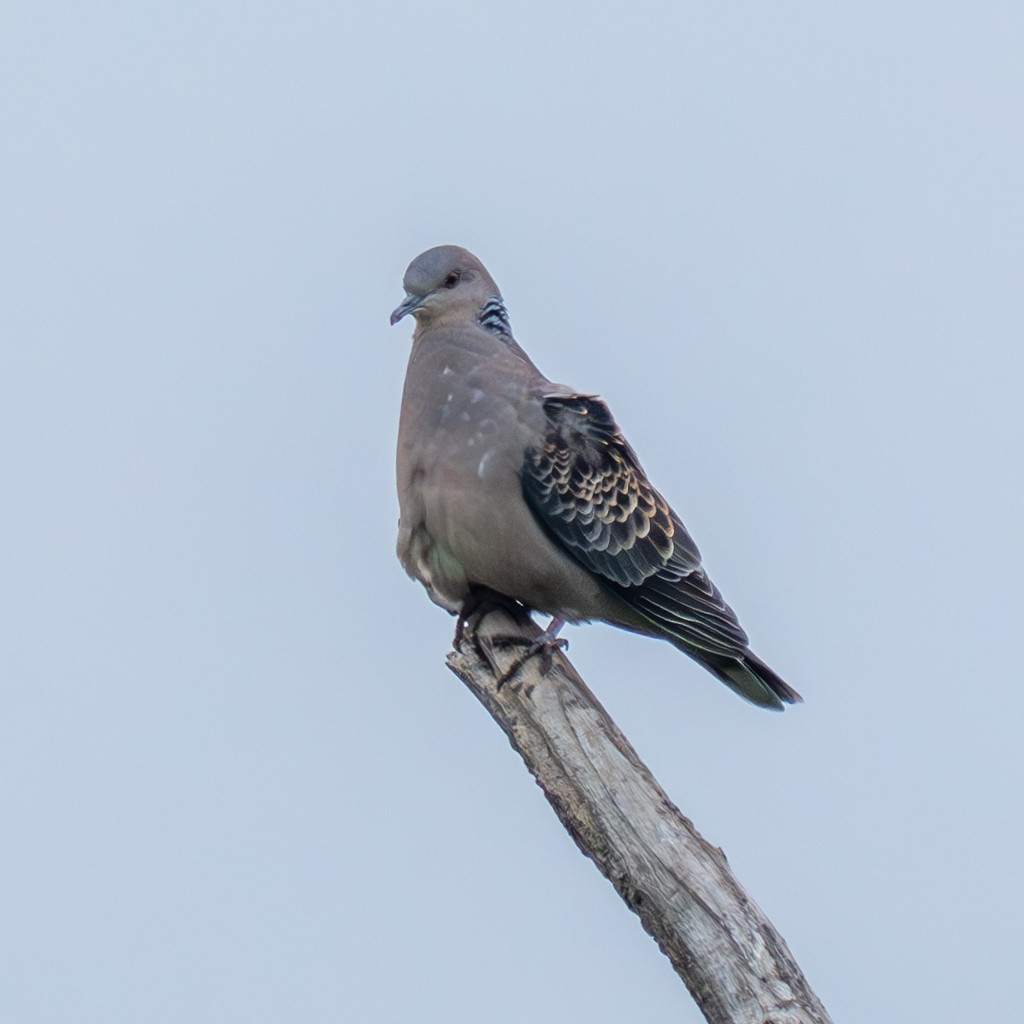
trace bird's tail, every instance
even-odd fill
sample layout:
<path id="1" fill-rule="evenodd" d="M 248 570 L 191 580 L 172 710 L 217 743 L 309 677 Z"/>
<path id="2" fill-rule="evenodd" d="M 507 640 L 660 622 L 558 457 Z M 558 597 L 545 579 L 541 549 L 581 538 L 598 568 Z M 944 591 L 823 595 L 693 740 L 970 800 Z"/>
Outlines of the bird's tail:
<path id="1" fill-rule="evenodd" d="M 720 656 L 703 654 L 697 657 L 710 671 L 738 694 L 755 704 L 773 710 L 782 710 L 784 705 L 802 702 L 802 697 L 752 652 L 746 651 L 743 655 L 736 657 Z"/>

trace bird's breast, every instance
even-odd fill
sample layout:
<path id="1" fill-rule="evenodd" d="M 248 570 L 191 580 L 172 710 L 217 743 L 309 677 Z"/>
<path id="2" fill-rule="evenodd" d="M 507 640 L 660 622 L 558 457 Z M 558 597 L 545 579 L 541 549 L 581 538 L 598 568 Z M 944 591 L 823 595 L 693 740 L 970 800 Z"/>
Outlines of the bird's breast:
<path id="1" fill-rule="evenodd" d="M 573 619 L 610 618 L 608 599 L 596 580 L 550 541 L 525 501 L 520 475 L 526 450 L 535 445 L 543 430 L 543 408 L 528 389 L 539 385 L 523 378 L 518 362 L 466 360 L 463 352 L 421 351 L 410 364 L 399 434 L 398 470 L 401 513 L 399 553 L 408 571 L 426 584 L 433 598 L 450 609 L 459 606 L 473 584 L 486 586 L 534 608 Z"/>

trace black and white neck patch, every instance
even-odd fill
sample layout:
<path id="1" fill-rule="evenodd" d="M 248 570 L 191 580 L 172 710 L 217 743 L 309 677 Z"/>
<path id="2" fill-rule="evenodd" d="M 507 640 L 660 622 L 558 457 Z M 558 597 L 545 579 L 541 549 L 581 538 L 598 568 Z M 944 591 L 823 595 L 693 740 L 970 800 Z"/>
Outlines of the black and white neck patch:
<path id="1" fill-rule="evenodd" d="M 483 328 L 494 334 L 507 339 L 512 337 L 511 329 L 507 310 L 500 297 L 493 296 L 486 301 L 478 316 L 478 321 Z"/>

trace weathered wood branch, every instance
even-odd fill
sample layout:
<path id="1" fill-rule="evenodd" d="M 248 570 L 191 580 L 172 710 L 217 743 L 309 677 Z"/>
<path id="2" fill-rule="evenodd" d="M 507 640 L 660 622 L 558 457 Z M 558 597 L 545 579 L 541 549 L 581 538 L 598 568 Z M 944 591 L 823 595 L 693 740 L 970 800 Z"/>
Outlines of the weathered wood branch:
<path id="1" fill-rule="evenodd" d="M 710 1024 L 830 1024 L 830 1018 L 805 979 L 781 936 L 732 875 L 722 851 L 707 843 L 668 798 L 631 746 L 566 659 L 558 654 L 546 676 L 542 656 L 531 657 L 511 681 L 499 688 L 496 682 L 523 650 L 495 640 L 506 636 L 534 637 L 538 627 L 495 610 L 486 616 L 477 634 L 480 655 L 469 640 L 447 661 L 504 730 L 581 851 L 595 862 L 666 954 Z"/>

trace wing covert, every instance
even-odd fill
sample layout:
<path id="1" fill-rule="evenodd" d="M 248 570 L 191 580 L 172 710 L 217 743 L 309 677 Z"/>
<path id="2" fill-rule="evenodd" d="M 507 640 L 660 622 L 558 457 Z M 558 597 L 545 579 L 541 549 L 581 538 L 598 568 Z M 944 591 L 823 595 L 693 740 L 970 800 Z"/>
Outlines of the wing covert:
<path id="1" fill-rule="evenodd" d="M 680 520 L 648 480 L 635 453 L 622 434 L 604 401 L 597 396 L 580 394 L 554 394 L 543 397 L 546 425 L 541 442 L 526 451 L 521 476 L 525 500 L 547 533 L 576 561 L 603 580 L 610 590 L 666 634 L 701 650 L 734 657 L 746 649 L 747 638 L 737 619 L 701 566 L 699 552 Z"/>
<path id="2" fill-rule="evenodd" d="M 621 433 L 606 404 L 598 396 L 573 394 L 545 396 L 546 427 L 541 443 L 526 452 L 522 473 L 523 490 L 528 503 L 545 527 L 585 567 L 612 582 L 634 587 L 664 568 L 678 549 L 699 564 L 699 556 L 666 502 L 648 481 L 633 451 Z M 685 543 L 678 544 L 681 531 Z"/>

